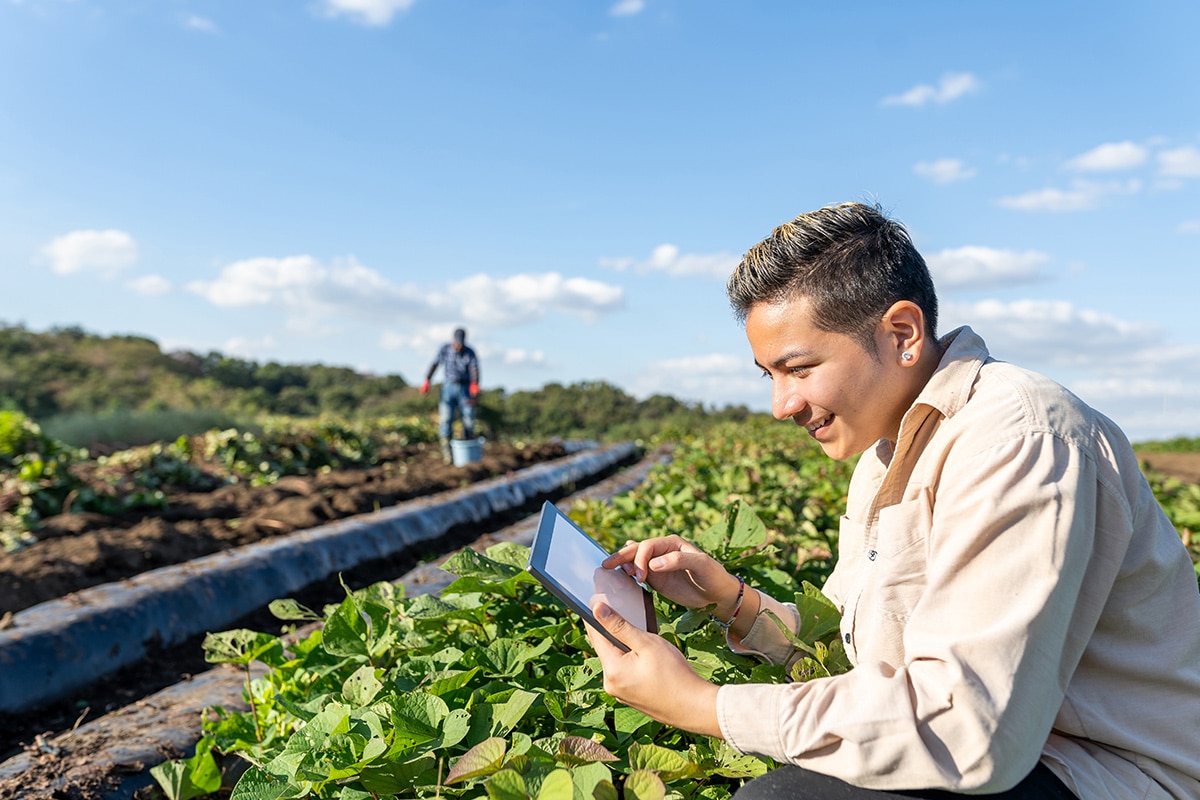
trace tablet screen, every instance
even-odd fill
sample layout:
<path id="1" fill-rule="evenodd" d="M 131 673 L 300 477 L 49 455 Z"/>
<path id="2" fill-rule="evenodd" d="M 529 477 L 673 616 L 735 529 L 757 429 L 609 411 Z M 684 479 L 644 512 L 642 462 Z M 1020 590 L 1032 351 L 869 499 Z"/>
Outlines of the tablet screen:
<path id="1" fill-rule="evenodd" d="M 594 618 L 590 611 L 593 596 L 603 595 L 608 605 L 624 618 L 641 629 L 652 632 L 657 631 L 651 595 L 621 569 L 606 570 L 599 565 L 609 554 L 594 540 L 579 528 L 551 502 L 545 502 L 530 554 L 529 571 L 561 600 L 619 647 L 629 649 L 609 634 Z"/>

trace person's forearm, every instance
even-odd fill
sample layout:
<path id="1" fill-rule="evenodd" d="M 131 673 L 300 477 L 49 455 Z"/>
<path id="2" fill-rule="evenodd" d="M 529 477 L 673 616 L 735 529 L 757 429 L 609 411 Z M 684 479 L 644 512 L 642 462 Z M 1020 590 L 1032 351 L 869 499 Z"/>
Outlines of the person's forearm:
<path id="1" fill-rule="evenodd" d="M 723 597 L 716 605 L 712 615 L 717 619 L 723 621 L 732 621 L 729 632 L 740 639 L 749 631 L 759 610 L 760 600 L 757 592 L 748 586 L 744 586 L 736 577 L 729 575 L 730 586 L 723 591 Z"/>

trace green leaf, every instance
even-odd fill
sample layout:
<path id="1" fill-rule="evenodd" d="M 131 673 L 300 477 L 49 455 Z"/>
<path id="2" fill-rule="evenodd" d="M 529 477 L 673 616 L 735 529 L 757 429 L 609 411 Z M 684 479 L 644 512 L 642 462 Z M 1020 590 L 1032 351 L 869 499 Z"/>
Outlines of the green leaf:
<path id="1" fill-rule="evenodd" d="M 661 778 L 653 772 L 642 770 L 637 770 L 630 773 L 625 780 L 624 789 L 625 800 L 664 800 L 666 796 L 666 788 Z"/>
<path id="2" fill-rule="evenodd" d="M 613 791 L 613 795 L 615 800 L 615 790 L 613 786 L 611 769 L 603 763 L 594 762 L 589 764 L 574 767 L 570 770 L 575 787 L 577 795 L 586 798 L 606 797 L 609 790 Z"/>
<path id="3" fill-rule="evenodd" d="M 483 598 L 477 593 L 447 595 L 427 594 L 418 596 L 408 606 L 405 613 L 411 619 L 417 620 L 462 619 L 474 619 L 476 612 L 484 606 Z"/>
<path id="4" fill-rule="evenodd" d="M 570 766 L 576 766 L 588 763 L 617 761 L 618 757 L 602 744 L 593 740 L 573 735 L 569 735 L 560 740 L 557 760 Z"/>
<path id="5" fill-rule="evenodd" d="M 617 706 L 613 711 L 613 722 L 614 728 L 620 738 L 627 738 L 645 725 L 654 722 L 652 718 L 637 710 L 626 706 Z"/>
<path id="6" fill-rule="evenodd" d="M 582 665 L 570 665 L 560 668 L 554 675 L 567 691 L 574 691 L 590 687 L 599 687 L 602 680 L 602 669 L 598 658 L 587 658 Z"/>
<path id="7" fill-rule="evenodd" d="M 444 783 L 449 785 L 492 774 L 500 768 L 507 750 L 507 742 L 502 737 L 492 737 L 481 742 L 462 755 L 451 769 Z"/>
<path id="8" fill-rule="evenodd" d="M 523 776 L 517 770 L 506 768 L 497 772 L 488 779 L 485 785 L 488 797 L 492 800 L 528 800 L 529 796 Z"/>
<path id="9" fill-rule="evenodd" d="M 406 792 L 411 792 L 415 786 L 432 785 L 437 781 L 437 759 L 433 754 L 426 753 L 405 761 L 384 763 L 364 767 L 359 778 L 364 788 L 379 795 L 400 795 Z"/>
<path id="10" fill-rule="evenodd" d="M 375 676 L 375 668 L 369 665 L 363 665 L 352 674 L 345 682 L 342 689 L 343 699 L 352 706 L 359 707 L 368 705 L 384 686 Z"/>
<path id="11" fill-rule="evenodd" d="M 213 741 L 211 737 L 205 736 L 197 743 L 195 754 L 188 759 L 164 762 L 151 768 L 150 772 L 164 792 L 169 800 L 187 800 L 216 792 L 221 788 L 221 777 L 220 770 L 211 754 Z"/>
<path id="12" fill-rule="evenodd" d="M 298 620 L 303 621 L 316 621 L 322 619 L 320 615 L 297 602 L 293 599 L 277 599 L 270 602 L 268 606 L 269 611 L 278 619 L 288 621 Z"/>
<path id="13" fill-rule="evenodd" d="M 331 654 L 341 656 L 357 656 L 365 658 L 369 656 L 369 641 L 370 631 L 369 618 L 364 614 L 358 601 L 352 596 L 347 596 L 332 614 L 327 617 L 324 627 L 323 648 Z"/>
<path id="14" fill-rule="evenodd" d="M 519 566 L 495 560 L 470 548 L 463 548 L 444 562 L 441 568 L 461 578 L 472 578 L 484 583 L 501 584 L 518 575 L 523 569 Z"/>
<path id="15" fill-rule="evenodd" d="M 795 603 L 799 616 L 799 628 L 796 635 L 807 642 L 814 643 L 839 629 L 841 616 L 837 608 L 819 589 L 805 581 L 802 585 L 802 591 L 795 594 Z"/>
<path id="16" fill-rule="evenodd" d="M 251 766 L 240 778 L 231 793 L 230 800 L 276 800 L 289 790 L 289 783 L 274 776 L 257 767 Z"/>
<path id="17" fill-rule="evenodd" d="M 739 501 L 737 505 L 736 517 L 734 527 L 729 544 L 729 550 L 736 554 L 748 549 L 758 548 L 765 544 L 767 539 L 766 528 L 762 520 L 754 510 L 752 506 L 744 501 Z"/>
<path id="18" fill-rule="evenodd" d="M 575 788 L 571 773 L 564 769 L 556 769 L 549 773 L 543 780 L 536 800 L 574 800 L 574 792 Z"/>
<path id="19" fill-rule="evenodd" d="M 472 739 L 487 736 L 507 736 L 520 721 L 540 696 L 540 694 L 517 689 L 510 692 L 505 700 L 483 703 L 474 707 L 471 712 L 471 723 Z"/>
<path id="20" fill-rule="evenodd" d="M 541 656 L 555 644 L 554 640 L 548 639 L 535 646 L 520 640 L 502 638 L 494 641 L 475 653 L 476 661 L 493 676 L 506 677 L 513 677 L 522 671 L 527 663 Z"/>
<path id="21" fill-rule="evenodd" d="M 258 660 L 271 666 L 276 666 L 284 662 L 282 645 L 278 637 L 245 629 L 238 629 L 219 633 L 207 633 L 202 644 L 206 662 L 211 663 L 231 663 L 244 666 Z"/>
<path id="22" fill-rule="evenodd" d="M 692 776 L 701 770 L 684 754 L 654 744 L 632 744 L 629 749 L 628 758 L 631 769 L 654 771 L 666 782 Z"/>

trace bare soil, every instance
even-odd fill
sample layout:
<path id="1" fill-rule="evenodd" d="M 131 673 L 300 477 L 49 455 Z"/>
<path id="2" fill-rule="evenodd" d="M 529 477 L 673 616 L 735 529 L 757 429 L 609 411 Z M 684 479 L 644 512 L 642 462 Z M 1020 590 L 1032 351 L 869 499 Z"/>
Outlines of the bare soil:
<path id="1" fill-rule="evenodd" d="M 1170 475 L 1188 483 L 1200 484 L 1200 453 L 1144 453 L 1139 453 L 1140 459 L 1150 470 Z"/>
<path id="2" fill-rule="evenodd" d="M 50 520 L 40 542 L 20 552 L 0 555 L 0 616 L 90 586 L 122 579 L 140 572 L 408 500 L 510 472 L 566 454 L 558 443 L 520 447 L 488 442 L 482 461 L 459 468 L 443 463 L 438 446 L 418 445 L 384 454 L 378 467 L 286 478 L 271 487 L 228 485 L 210 492 L 173 493 L 165 510 L 111 517 L 73 513 Z M 44 742 L 53 734 L 126 705 L 207 668 L 197 641 L 161 654 L 90 687 L 87 694 L 18 718 L 0 716 L 0 761 L 23 749 L 40 753 L 41 786 L 0 786 L 0 798 L 103 798 L 114 788 L 112 770 L 91 761 L 85 746 L 46 753 Z M 1142 453 L 1142 459 L 1151 469 L 1200 484 L 1200 453 Z M 373 567 L 381 573 L 347 576 L 350 585 L 400 576 L 402 564 Z M 230 626 L 277 631 L 278 621 L 260 612 Z M 325 586 L 297 598 L 312 608 L 336 600 Z M 50 788 L 51 779 L 69 777 L 69 788 Z M 438 543 L 445 548 L 467 544 L 467 540 Z"/>
<path id="3" fill-rule="evenodd" d="M 367 469 L 337 470 L 309 476 L 288 476 L 267 487 L 241 483 L 225 485 L 208 492 L 167 491 L 167 507 L 108 516 L 92 513 L 67 513 L 46 520 L 36 543 L 15 553 L 0 553 L 0 617 L 90 586 L 116 581 L 147 571 L 388 506 L 410 499 L 448 490 L 566 455 L 560 442 L 520 446 L 488 441 L 480 461 L 458 467 L 444 462 L 438 445 L 415 444 L 381 453 L 378 465 Z"/>
<path id="4" fill-rule="evenodd" d="M 271 486 L 225 485 L 208 492 L 168 491 L 167 507 L 109 516 L 89 513 L 66 514 L 47 520 L 37 543 L 15 553 L 0 553 L 0 628 L 10 624 L 14 613 L 88 587 L 123 579 L 155 568 L 185 562 L 195 558 L 452 489 L 567 456 L 567 452 L 559 442 L 519 445 L 488 441 L 480 461 L 460 467 L 445 463 L 438 445 L 414 445 L 381 452 L 377 466 L 284 478 Z M 18 715 L 0 713 L 0 762 L 23 750 L 37 750 L 51 736 L 136 702 L 152 693 L 211 668 L 204 660 L 199 636 L 193 641 L 152 653 L 146 660 L 105 678 L 61 702 Z M 441 540 L 428 542 L 429 553 L 407 553 L 388 562 L 368 565 L 342 576 L 348 586 L 361 586 L 379 580 L 394 580 L 422 561 L 466 544 L 481 533 L 478 525 L 467 531 L 449 531 Z M 295 598 L 312 609 L 345 597 L 340 581 L 327 581 L 296 594 Z M 63 775 L 89 769 L 86 754 L 74 750 L 39 759 L 52 764 L 49 771 Z M 225 627 L 279 632 L 282 624 L 263 609 Z M 507 519 L 501 514 L 492 524 L 499 528 L 523 513 L 515 508 Z M 11 795 L 0 785 L 0 798 L 51 796 L 24 793 Z M 71 796 L 98 797 L 103 793 L 76 788 Z"/>

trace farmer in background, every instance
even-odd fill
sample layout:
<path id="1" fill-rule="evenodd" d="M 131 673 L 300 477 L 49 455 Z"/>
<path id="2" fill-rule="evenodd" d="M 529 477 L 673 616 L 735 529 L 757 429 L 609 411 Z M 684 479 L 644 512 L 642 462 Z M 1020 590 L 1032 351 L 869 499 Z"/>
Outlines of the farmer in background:
<path id="1" fill-rule="evenodd" d="M 430 390 L 431 379 L 440 364 L 444 369 L 444 381 L 442 385 L 439 403 L 439 434 L 444 460 L 449 464 L 452 459 L 450 443 L 456 414 L 461 418 L 464 439 L 475 439 L 475 415 L 477 398 L 479 393 L 479 364 L 475 351 L 465 343 L 466 329 L 459 328 L 454 331 L 453 341 L 442 346 L 428 370 L 420 391 L 423 396 Z"/>
<path id="2" fill-rule="evenodd" d="M 657 720 L 725 740 L 738 751 L 766 755 L 784 765 L 743 785 L 735 800 L 946 798 L 965 795 L 1032 800 L 1180 800 L 1200 798 L 1200 590 L 1186 547 L 1157 502 L 1129 442 L 1115 424 L 1050 379 L 993 358 L 981 338 L 967 326 L 936 338 L 937 301 L 930 273 L 904 228 L 871 206 L 850 203 L 806 213 L 781 226 L 746 254 L 727 282 L 727 295 L 746 333 L 756 366 L 771 382 L 773 414 L 811 436 L 835 460 L 860 456 L 850 484 L 836 565 L 822 590 L 841 611 L 841 642 L 853 667 L 846 673 L 798 683 L 715 685 L 698 675 L 667 639 L 638 630 L 597 600 L 597 620 L 632 649 L 624 653 L 590 628 L 588 635 L 602 662 L 606 692 Z M 788 665 L 802 657 L 773 620 L 798 631 L 797 608 L 752 589 L 686 540 L 671 536 L 625 545 L 604 566 L 621 566 L 671 600 L 692 608 L 710 607 L 732 650 Z"/>

